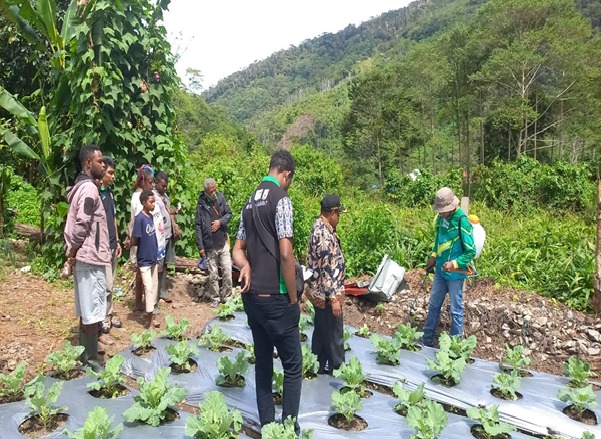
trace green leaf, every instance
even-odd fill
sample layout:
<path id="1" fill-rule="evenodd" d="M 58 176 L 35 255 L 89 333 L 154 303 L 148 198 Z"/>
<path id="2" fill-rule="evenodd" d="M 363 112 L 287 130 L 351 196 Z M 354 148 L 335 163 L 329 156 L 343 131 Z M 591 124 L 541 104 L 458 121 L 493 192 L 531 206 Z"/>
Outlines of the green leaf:
<path id="1" fill-rule="evenodd" d="M 14 134 L 8 130 L 0 126 L 0 131 L 4 140 L 13 151 L 17 154 L 31 159 L 40 160 L 39 156 L 30 147 Z"/>
<path id="2" fill-rule="evenodd" d="M 42 106 L 39 113 L 38 120 L 38 125 L 37 123 L 42 149 L 42 156 L 44 160 L 43 162 L 47 164 L 50 159 L 51 154 L 50 141 L 50 134 L 49 132 L 45 106 Z M 48 168 L 47 171 L 48 174 Z"/>
<path id="3" fill-rule="evenodd" d="M 14 96 L 3 88 L 0 88 L 0 106 L 27 125 L 33 126 L 33 127 L 37 126 L 37 122 L 31 112 L 24 107 Z"/>

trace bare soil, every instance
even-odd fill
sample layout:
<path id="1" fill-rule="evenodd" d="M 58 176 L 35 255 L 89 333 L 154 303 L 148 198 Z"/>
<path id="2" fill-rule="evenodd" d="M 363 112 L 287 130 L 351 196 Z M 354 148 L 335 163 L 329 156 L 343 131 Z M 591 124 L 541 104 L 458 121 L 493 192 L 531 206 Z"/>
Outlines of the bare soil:
<path id="1" fill-rule="evenodd" d="M 74 314 L 73 284 L 68 281 L 47 282 L 40 277 L 14 269 L 5 269 L 0 286 L 0 372 L 11 372 L 19 362 L 26 362 L 28 378 L 39 372 L 48 372 L 43 360 L 54 350 L 60 348 L 64 340 L 69 340 L 76 345 L 78 336 L 78 321 Z M 160 313 L 155 318 L 165 327 L 164 317 L 170 313 L 177 322 L 186 316 L 189 320 L 190 326 L 187 335 L 193 338 L 197 337 L 206 324 L 214 315 L 208 301 L 199 301 L 197 296 L 203 282 L 194 280 L 201 275 L 177 274 L 169 280 L 170 292 L 173 302 L 168 304 L 161 301 L 159 305 Z M 371 331 L 391 335 L 398 323 L 411 321 L 411 316 L 402 315 L 393 301 L 381 307 L 348 297 L 343 308 L 345 324 L 357 327 L 367 324 Z M 105 359 L 131 346 L 130 335 L 134 332 L 140 333 L 145 329 L 146 313 L 133 311 L 133 295 L 130 291 L 132 276 L 125 268 L 115 284 L 125 290 L 124 298 L 115 302 L 115 316 L 124 323 L 121 329 L 113 328 L 109 335 L 114 344 L 105 346 Z M 483 279 L 470 285 L 465 300 L 475 297 L 493 297 L 497 303 L 514 303 L 519 300 L 526 307 L 544 299 L 533 293 L 497 288 L 491 280 Z M 539 358 L 536 352 L 532 352 L 530 369 L 561 375 L 565 359 L 561 356 Z M 498 335 L 493 336 L 492 343 L 478 344 L 474 356 L 497 362 L 505 342 L 499 330 Z M 426 288 L 420 289 L 422 270 L 410 270 L 405 277 L 408 287 L 405 293 L 416 297 L 429 295 Z M 420 330 L 423 326 L 424 321 L 412 321 Z M 600 364 L 593 364 L 593 370 L 599 371 Z M 443 320 L 438 329 L 447 329 Z M 491 325 L 498 324 L 491 315 Z M 470 320 L 467 314 L 466 323 Z"/>

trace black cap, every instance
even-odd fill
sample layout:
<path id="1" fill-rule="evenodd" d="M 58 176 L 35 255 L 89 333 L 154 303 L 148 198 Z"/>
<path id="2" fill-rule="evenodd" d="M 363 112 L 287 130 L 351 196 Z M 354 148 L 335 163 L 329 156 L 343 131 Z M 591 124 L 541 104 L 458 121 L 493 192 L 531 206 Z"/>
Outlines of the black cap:
<path id="1" fill-rule="evenodd" d="M 321 211 L 328 211 L 337 210 L 340 212 L 346 212 L 346 209 L 341 204 L 340 197 L 335 194 L 328 194 L 321 200 Z"/>

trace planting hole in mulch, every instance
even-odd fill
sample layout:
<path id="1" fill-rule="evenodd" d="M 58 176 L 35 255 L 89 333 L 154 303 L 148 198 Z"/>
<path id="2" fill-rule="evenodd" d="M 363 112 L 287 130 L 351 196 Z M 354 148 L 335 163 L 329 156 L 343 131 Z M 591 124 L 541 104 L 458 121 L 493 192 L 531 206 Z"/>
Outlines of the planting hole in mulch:
<path id="1" fill-rule="evenodd" d="M 308 336 L 304 333 L 300 333 L 300 341 L 302 342 L 306 342 L 308 340 Z"/>
<path id="2" fill-rule="evenodd" d="M 360 334 L 359 332 L 355 332 L 354 334 L 355 336 L 367 339 L 369 339 L 371 335 L 371 331 L 369 334 L 365 335 Z"/>
<path id="3" fill-rule="evenodd" d="M 383 385 L 377 384 L 369 381 L 365 381 L 364 383 L 366 387 L 377 392 L 396 398 L 396 396 L 390 387 Z"/>
<path id="4" fill-rule="evenodd" d="M 527 377 L 531 377 L 534 375 L 527 370 L 520 369 L 519 372 L 519 376 L 523 378 Z M 504 365 L 499 365 L 500 370 L 505 373 L 509 373 L 513 371 L 513 367 L 508 366 Z"/>
<path id="5" fill-rule="evenodd" d="M 219 320 L 223 322 L 225 322 L 233 320 L 236 317 L 233 315 L 225 315 L 227 316 L 223 316 L 219 317 Z"/>
<path id="6" fill-rule="evenodd" d="M 367 428 L 368 424 L 364 419 L 355 414 L 351 420 L 347 420 L 342 414 L 337 413 L 333 415 L 327 420 L 329 425 L 338 429 L 349 431 L 361 431 Z"/>
<path id="7" fill-rule="evenodd" d="M 247 349 L 247 345 L 241 342 L 236 340 L 231 339 L 226 342 L 226 344 L 229 346 L 242 349 Z"/>
<path id="8" fill-rule="evenodd" d="M 19 395 L 21 396 L 14 396 L 16 397 L 10 396 L 4 396 L 0 397 L 0 405 L 3 404 L 14 402 L 16 402 L 24 400 L 24 395 Z"/>
<path id="9" fill-rule="evenodd" d="M 308 371 L 303 376 L 303 378 L 309 380 L 313 380 L 317 378 L 317 375 L 315 373 Z"/>
<path id="10" fill-rule="evenodd" d="M 173 363 L 170 364 L 172 374 L 185 374 L 193 372 L 198 368 L 197 362 L 190 358 L 187 363 L 188 365 L 188 369 L 185 368 L 184 365 L 180 365 Z"/>
<path id="11" fill-rule="evenodd" d="M 485 431 L 483 426 L 479 424 L 475 425 L 473 425 L 470 430 L 472 436 L 478 439 L 511 439 L 511 435 L 506 433 L 504 433 L 493 436 L 488 435 Z"/>
<path id="12" fill-rule="evenodd" d="M 579 422 L 583 423 L 587 425 L 597 425 L 598 421 L 596 415 L 592 410 L 586 409 L 582 412 L 578 412 L 573 405 L 569 405 L 562 410 L 562 412 L 572 419 Z"/>
<path id="13" fill-rule="evenodd" d="M 370 390 L 365 389 L 360 395 L 361 398 L 365 398 L 365 399 L 369 398 L 373 396 L 373 392 L 369 391 Z M 343 394 L 353 390 L 350 387 L 344 386 L 339 391 Z"/>
<path id="14" fill-rule="evenodd" d="M 180 418 L 180 416 L 178 412 L 170 408 L 166 408 L 166 415 L 165 420 L 160 424 L 163 425 L 172 422 Z"/>
<path id="15" fill-rule="evenodd" d="M 221 387 L 231 388 L 238 387 L 245 387 L 245 380 L 244 376 L 240 375 L 236 375 L 236 378 L 230 383 L 231 382 L 226 382 L 222 384 L 217 384 Z"/>
<path id="16" fill-rule="evenodd" d="M 139 357 L 144 358 L 148 357 L 152 355 L 156 349 L 154 346 L 150 346 L 146 348 L 140 348 L 140 347 L 132 351 L 133 354 Z"/>
<path id="17" fill-rule="evenodd" d="M 72 369 L 72 370 L 65 372 L 59 372 L 53 373 L 50 375 L 54 378 L 59 379 L 65 381 L 70 381 L 74 380 L 79 379 L 85 376 L 86 374 L 85 370 L 81 369 Z"/>
<path id="18" fill-rule="evenodd" d="M 280 407 L 283 403 L 283 399 L 282 394 L 278 393 L 272 393 L 273 397 L 274 405 L 279 405 Z"/>
<path id="19" fill-rule="evenodd" d="M 431 377 L 431 380 L 436 383 L 448 387 L 453 387 L 458 384 L 451 378 L 447 379 L 446 380 L 442 374 L 438 374 Z"/>
<path id="20" fill-rule="evenodd" d="M 59 413 L 52 416 L 49 423 L 45 427 L 40 421 L 39 417 L 35 415 L 26 419 L 24 422 L 19 425 L 18 429 L 21 434 L 31 438 L 37 438 L 47 436 L 51 433 L 60 429 L 66 424 L 69 418 L 69 415 L 65 413 Z"/>
<path id="21" fill-rule="evenodd" d="M 498 389 L 494 388 L 493 387 L 490 391 L 490 392 L 493 396 L 500 399 L 512 401 L 514 400 L 519 400 L 523 398 L 523 395 L 519 392 L 515 391 L 516 397 L 515 399 L 509 394 L 505 394 Z"/>
<path id="22" fill-rule="evenodd" d="M 130 390 L 123 386 L 118 384 L 112 388 L 102 387 L 101 389 L 88 391 L 89 394 L 94 397 L 100 399 L 110 399 L 117 398 L 128 395 L 130 392 Z"/>

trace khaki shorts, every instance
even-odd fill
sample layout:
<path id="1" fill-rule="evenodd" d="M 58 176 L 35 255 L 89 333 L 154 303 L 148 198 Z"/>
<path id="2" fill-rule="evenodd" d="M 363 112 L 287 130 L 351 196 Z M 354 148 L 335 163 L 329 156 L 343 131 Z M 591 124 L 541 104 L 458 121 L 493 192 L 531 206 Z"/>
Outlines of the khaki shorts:
<path id="1" fill-rule="evenodd" d="M 105 319 L 106 313 L 106 266 L 89 264 L 81 261 L 76 261 L 73 271 L 75 292 L 75 308 L 76 316 L 81 317 L 83 325 L 89 325 L 101 322 Z"/>

